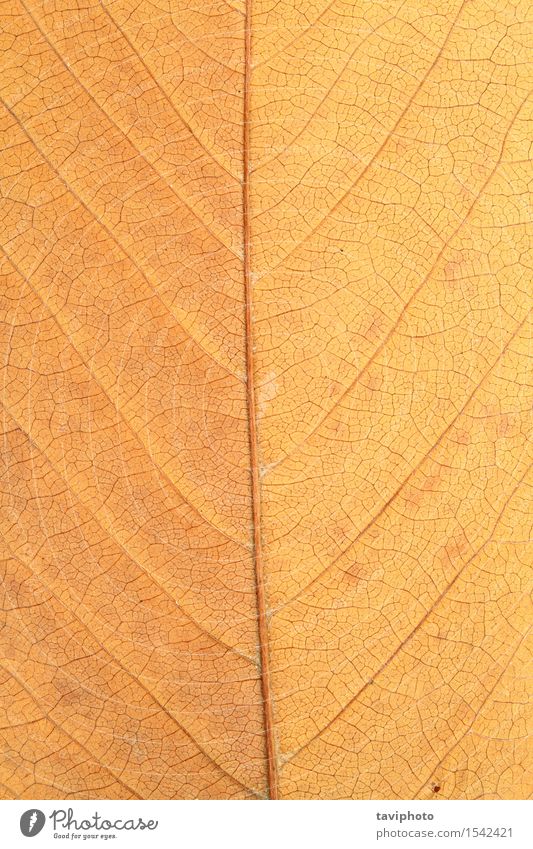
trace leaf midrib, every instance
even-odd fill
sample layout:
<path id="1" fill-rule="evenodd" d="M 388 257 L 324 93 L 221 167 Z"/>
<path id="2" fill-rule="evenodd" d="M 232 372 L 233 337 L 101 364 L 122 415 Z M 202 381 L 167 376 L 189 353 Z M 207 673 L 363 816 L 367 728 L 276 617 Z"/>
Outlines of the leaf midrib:
<path id="1" fill-rule="evenodd" d="M 252 63 L 251 0 L 246 0 L 244 26 L 244 81 L 243 104 L 243 163 L 242 194 L 243 228 L 243 262 L 245 318 L 246 397 L 249 440 L 252 514 L 253 552 L 258 628 L 261 685 L 264 725 L 268 799 L 278 799 L 278 768 L 274 734 L 273 708 L 269 656 L 269 632 L 261 533 L 261 504 L 259 450 L 257 432 L 257 410 L 254 377 L 253 300 L 252 290 L 250 204 L 250 179 L 251 175 L 250 152 L 251 83 Z"/>

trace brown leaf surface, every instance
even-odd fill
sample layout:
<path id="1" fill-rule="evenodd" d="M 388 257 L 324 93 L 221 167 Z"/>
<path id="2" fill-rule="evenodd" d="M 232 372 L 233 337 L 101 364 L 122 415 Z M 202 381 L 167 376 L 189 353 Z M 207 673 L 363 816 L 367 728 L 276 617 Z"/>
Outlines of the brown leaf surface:
<path id="1" fill-rule="evenodd" d="M 531 793 L 528 751 L 527 627 L 530 621 L 531 428 L 531 212 L 527 192 L 531 130 L 528 0 L 295 1 L 10 0 L 2 5 L 1 323 L 2 745 L 1 793 L 4 798 L 433 798 L 510 798 Z"/>

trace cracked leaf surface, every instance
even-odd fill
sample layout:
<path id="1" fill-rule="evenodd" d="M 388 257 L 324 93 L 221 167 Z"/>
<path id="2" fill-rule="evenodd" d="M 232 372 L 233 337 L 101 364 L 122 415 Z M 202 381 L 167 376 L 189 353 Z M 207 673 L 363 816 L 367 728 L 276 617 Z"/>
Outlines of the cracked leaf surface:
<path id="1" fill-rule="evenodd" d="M 272 2 L 146 2 L 142 0 L 10 0 L 2 5 L 0 221 L 1 475 L 1 794 L 3 798 L 504 798 L 524 798 L 531 794 L 527 663 L 531 581 L 531 124 L 530 3 L 508 0 Z"/>

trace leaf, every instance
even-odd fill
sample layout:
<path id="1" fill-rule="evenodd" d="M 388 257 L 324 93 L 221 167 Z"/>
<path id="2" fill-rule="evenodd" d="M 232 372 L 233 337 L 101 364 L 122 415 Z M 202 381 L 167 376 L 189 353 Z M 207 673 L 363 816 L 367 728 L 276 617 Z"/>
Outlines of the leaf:
<path id="1" fill-rule="evenodd" d="M 7 798 L 517 798 L 528 796 L 527 697 L 529 554 L 531 211 L 527 193 L 531 72 L 527 52 L 529 3 L 504 1 L 266 3 L 261 0 L 172 3 L 120 0 L 78 3 L 12 0 L 3 7 L 1 220 L 2 470 L 2 795 Z"/>

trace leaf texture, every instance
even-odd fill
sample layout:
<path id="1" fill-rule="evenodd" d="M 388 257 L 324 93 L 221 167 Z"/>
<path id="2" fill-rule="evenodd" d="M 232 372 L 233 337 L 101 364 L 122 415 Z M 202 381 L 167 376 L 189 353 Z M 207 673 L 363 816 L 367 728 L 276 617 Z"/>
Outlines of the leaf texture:
<path id="1" fill-rule="evenodd" d="M 531 792 L 528 677 L 531 574 L 531 204 L 530 3 L 520 0 L 383 0 L 281 0 L 177 0 L 10 0 L 2 5 L 0 225 L 2 656 L 1 793 L 4 798 L 526 798 Z"/>

